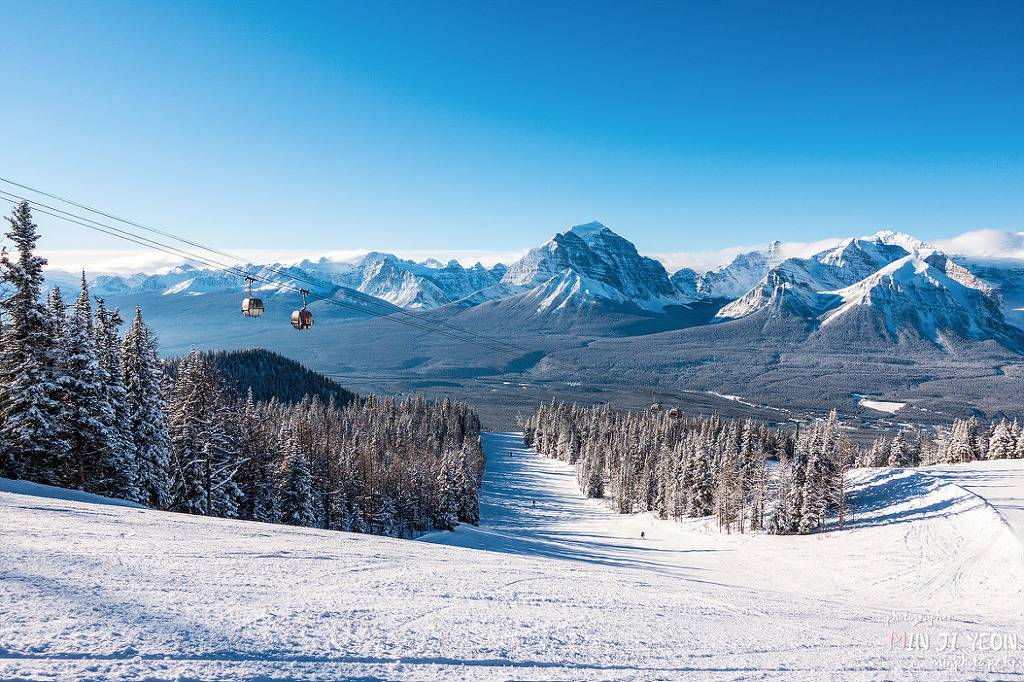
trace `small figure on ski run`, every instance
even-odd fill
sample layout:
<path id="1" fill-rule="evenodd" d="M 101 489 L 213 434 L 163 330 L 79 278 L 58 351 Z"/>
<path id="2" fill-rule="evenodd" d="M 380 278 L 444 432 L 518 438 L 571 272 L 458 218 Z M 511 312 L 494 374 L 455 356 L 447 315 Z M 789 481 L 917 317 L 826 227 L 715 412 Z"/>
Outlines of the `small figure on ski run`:
<path id="1" fill-rule="evenodd" d="M 536 500 L 532 500 L 532 506 L 535 507 L 536 505 Z"/>
<path id="2" fill-rule="evenodd" d="M 642 530 L 640 535 L 641 539 L 644 539 L 645 537 L 645 532 L 643 531 Z"/>

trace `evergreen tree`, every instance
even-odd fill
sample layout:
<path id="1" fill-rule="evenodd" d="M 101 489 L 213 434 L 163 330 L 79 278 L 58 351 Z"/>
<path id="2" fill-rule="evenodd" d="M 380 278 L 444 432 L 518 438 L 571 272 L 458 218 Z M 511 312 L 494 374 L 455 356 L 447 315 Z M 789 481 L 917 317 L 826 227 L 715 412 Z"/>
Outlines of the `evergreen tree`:
<path id="1" fill-rule="evenodd" d="M 1007 459 L 1013 457 L 1016 444 L 1005 419 L 1002 419 L 993 429 L 988 445 L 988 459 Z"/>
<path id="2" fill-rule="evenodd" d="M 0 255 L 0 283 L 9 288 L 10 294 L 0 301 L 0 310 L 6 323 L 0 332 L 0 476 L 30 479 L 46 483 L 60 483 L 66 467 L 65 412 L 60 399 L 61 389 L 58 380 L 58 356 L 55 346 L 54 319 L 41 299 L 43 279 L 42 268 L 47 261 L 34 253 L 39 236 L 27 202 L 23 201 L 13 208 L 12 216 L 7 218 L 10 228 L 5 237 L 14 244 L 14 257 L 4 249 Z"/>
<path id="3" fill-rule="evenodd" d="M 188 513 L 221 516 L 234 516 L 237 512 L 238 491 L 233 479 L 239 465 L 237 458 L 232 456 L 232 444 L 227 422 L 231 417 L 224 404 L 220 378 L 203 355 L 193 349 L 181 370 L 171 401 L 169 425 L 172 447 L 172 510 Z"/>
<path id="4" fill-rule="evenodd" d="M 71 459 L 74 464 L 74 485 L 88 491 L 106 495 L 132 497 L 134 482 L 132 463 L 126 457 L 119 438 L 113 427 L 116 419 L 109 403 L 105 382 L 108 378 L 100 363 L 95 343 L 92 310 L 87 283 L 83 271 L 81 293 L 68 320 L 64 347 L 66 367 L 61 379 L 61 386 L 67 407 Z"/>
<path id="5" fill-rule="evenodd" d="M 888 466 L 896 468 L 907 466 L 909 458 L 908 446 L 903 437 L 902 432 L 897 432 L 890 444 L 890 450 L 888 460 Z"/>
<path id="6" fill-rule="evenodd" d="M 315 524 L 315 514 L 313 508 L 312 478 L 308 461 L 299 444 L 297 434 L 286 424 L 282 429 L 280 438 L 284 457 L 280 478 L 278 503 L 282 522 L 289 525 L 304 526 L 311 526 Z"/>
<path id="7" fill-rule="evenodd" d="M 472 462 L 468 444 L 464 444 L 460 451 L 458 471 L 456 477 L 456 484 L 459 501 L 458 521 L 478 525 L 480 515 L 478 493 L 479 486 L 478 479 Z"/>
<path id="8" fill-rule="evenodd" d="M 458 522 L 459 503 L 458 494 L 458 487 L 456 477 L 456 465 L 454 455 L 450 451 L 445 453 L 437 479 L 437 501 L 434 525 L 437 529 L 449 530 L 454 529 Z"/>
<path id="9" fill-rule="evenodd" d="M 808 457 L 804 475 L 804 480 L 800 518 L 797 531 L 802 534 L 810 533 L 820 527 L 824 522 L 827 505 L 827 469 L 824 452 L 825 446 L 824 437 L 815 436 L 811 437 L 808 447 Z"/>
<path id="10" fill-rule="evenodd" d="M 136 446 L 129 419 L 126 388 L 124 382 L 120 340 L 118 334 L 118 329 L 122 321 L 118 312 L 107 309 L 103 298 L 97 298 L 96 323 L 94 329 L 94 341 L 101 374 L 101 382 L 105 402 L 109 408 L 105 415 L 110 421 L 104 427 L 109 434 L 110 444 L 105 456 L 109 470 L 116 472 L 116 496 L 139 502 L 146 502 L 148 498 L 139 485 L 139 475 Z"/>
<path id="11" fill-rule="evenodd" d="M 170 507 L 171 497 L 170 464 L 171 459 L 170 438 L 167 427 L 161 365 L 156 353 L 155 342 L 143 320 L 141 310 L 137 308 L 131 325 L 125 335 L 122 344 L 122 380 L 124 388 L 125 422 L 133 444 L 140 501 L 152 507 L 163 509 Z"/>

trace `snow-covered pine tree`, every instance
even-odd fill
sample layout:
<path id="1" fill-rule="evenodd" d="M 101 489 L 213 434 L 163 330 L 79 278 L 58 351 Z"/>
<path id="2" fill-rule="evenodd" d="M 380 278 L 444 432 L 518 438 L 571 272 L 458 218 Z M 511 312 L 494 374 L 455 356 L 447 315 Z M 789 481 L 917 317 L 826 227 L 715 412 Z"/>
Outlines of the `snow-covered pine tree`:
<path id="1" fill-rule="evenodd" d="M 802 534 L 811 533 L 823 525 L 828 502 L 828 478 L 825 452 L 827 445 L 825 434 L 816 429 L 808 445 L 808 457 L 805 470 L 801 511 L 798 532 Z"/>
<path id="2" fill-rule="evenodd" d="M 237 514 L 238 489 L 233 480 L 239 465 L 237 458 L 237 442 L 230 431 L 232 415 L 225 405 L 220 378 L 204 355 L 193 349 L 181 369 L 171 400 L 169 424 L 172 448 L 172 510 L 195 514 L 223 516 L 233 516 Z"/>
<path id="3" fill-rule="evenodd" d="M 765 530 L 770 534 L 778 535 L 791 533 L 794 524 L 789 515 L 790 507 L 790 501 L 793 495 L 794 482 L 792 476 L 793 469 L 788 458 L 783 453 L 775 473 L 775 494 L 771 496 L 768 506 L 768 519 Z"/>
<path id="4" fill-rule="evenodd" d="M 890 443 L 890 449 L 887 463 L 889 467 L 898 468 L 903 467 L 908 465 L 908 446 L 901 431 L 897 431 Z"/>
<path id="5" fill-rule="evenodd" d="M 9 230 L 5 236 L 14 245 L 14 257 L 4 248 L 0 254 L 0 280 L 11 292 L 0 301 L 0 312 L 5 322 L 0 333 L 0 476 L 29 479 L 52 484 L 65 483 L 67 443 L 66 439 L 65 410 L 60 399 L 59 371 L 52 316 L 41 299 L 45 259 L 34 254 L 39 236 L 27 201 L 16 205 L 8 218 Z"/>
<path id="6" fill-rule="evenodd" d="M 443 455 L 436 482 L 437 500 L 434 522 L 434 527 L 445 530 L 450 530 L 455 528 L 458 522 L 459 502 L 458 496 L 459 492 L 457 481 L 457 462 L 454 453 L 447 451 Z"/>
<path id="7" fill-rule="evenodd" d="M 281 520 L 284 524 L 299 526 L 314 526 L 315 520 L 312 480 L 307 457 L 303 452 L 296 433 L 291 425 L 286 423 L 282 427 L 279 437 L 283 458 L 278 487 L 278 505 Z"/>
<path id="8" fill-rule="evenodd" d="M 115 418 L 109 402 L 105 382 L 108 378 L 100 363 L 95 342 L 92 311 L 87 282 L 83 271 L 81 292 L 67 323 L 64 349 L 66 366 L 60 382 L 67 403 L 68 429 L 70 436 L 69 452 L 74 463 L 74 485 L 88 491 L 116 497 L 120 496 L 135 497 L 134 464 L 125 455 L 118 432 L 114 428 Z"/>
<path id="9" fill-rule="evenodd" d="M 265 522 L 277 522 L 281 518 L 277 508 L 276 481 L 274 452 L 267 432 L 256 405 L 250 387 L 241 411 L 239 446 L 240 467 L 236 480 L 242 499 L 239 511 L 240 518 Z"/>
<path id="10" fill-rule="evenodd" d="M 691 517 L 703 517 L 711 514 L 714 509 L 714 497 L 715 483 L 711 460 L 712 456 L 703 442 L 699 442 L 693 453 L 693 462 L 692 469 L 693 473 L 692 486 L 689 497 L 690 504 L 686 514 Z"/>
<path id="11" fill-rule="evenodd" d="M 152 507 L 165 510 L 170 506 L 171 496 L 170 464 L 171 458 L 170 436 L 167 427 L 162 370 L 156 351 L 155 339 L 143 321 L 141 309 L 137 308 L 133 320 L 122 341 L 122 371 L 127 429 L 134 445 L 137 484 L 140 492 L 140 501 Z"/>
<path id="12" fill-rule="evenodd" d="M 988 445 L 988 459 L 1007 459 L 1013 456 L 1016 444 L 1010 430 L 1005 418 L 997 423 L 993 429 Z"/>
<path id="13" fill-rule="evenodd" d="M 459 457 L 458 470 L 456 474 L 456 484 L 459 502 L 458 521 L 478 525 L 480 515 L 477 478 L 468 443 L 464 443 L 460 451 Z"/>
<path id="14" fill-rule="evenodd" d="M 720 461 L 714 505 L 719 527 L 727 533 L 731 533 L 734 525 L 740 522 L 738 509 L 742 498 L 740 490 L 739 473 L 737 469 L 736 455 L 734 447 L 727 447 Z"/>
<path id="15" fill-rule="evenodd" d="M 750 492 L 750 499 L 749 526 L 751 530 L 760 530 L 764 528 L 764 519 L 768 480 L 766 459 L 764 447 L 760 445 L 752 448 L 746 468 L 747 472 L 746 477 Z"/>
<path id="16" fill-rule="evenodd" d="M 123 323 L 118 311 L 108 309 L 102 297 L 96 297 L 96 322 L 94 329 L 94 340 L 100 369 L 105 401 L 109 408 L 107 415 L 111 421 L 105 426 L 111 438 L 111 449 L 106 455 L 108 469 L 120 472 L 117 476 L 120 480 L 118 495 L 123 498 L 143 503 L 147 502 L 148 497 L 140 486 L 136 444 L 129 421 L 126 388 L 124 382 L 120 340 L 117 328 Z"/>

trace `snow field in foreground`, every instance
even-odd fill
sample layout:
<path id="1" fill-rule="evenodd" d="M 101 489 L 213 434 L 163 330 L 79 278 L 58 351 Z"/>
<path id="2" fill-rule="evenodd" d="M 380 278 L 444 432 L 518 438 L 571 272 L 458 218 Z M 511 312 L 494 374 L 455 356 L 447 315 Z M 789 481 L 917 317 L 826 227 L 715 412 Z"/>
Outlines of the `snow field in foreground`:
<path id="1" fill-rule="evenodd" d="M 649 515 L 619 516 L 577 492 L 573 469 L 521 448 L 514 434 L 486 434 L 488 461 L 480 527 L 428 535 L 420 542 L 180 515 L 64 498 L 79 494 L 0 480 L 0 678 L 77 679 L 157 678 L 377 679 L 929 679 L 1008 678 L 1024 668 L 1010 661 L 999 668 L 1000 657 L 1024 652 L 976 650 L 980 641 L 997 642 L 991 634 L 1024 636 L 1024 558 L 1016 519 L 1003 514 L 1024 500 L 1024 461 L 917 471 L 859 470 L 851 476 L 857 503 L 849 528 L 809 537 L 721 536 L 702 520 L 680 523 L 655 520 Z M 996 665 L 997 672 L 950 669 L 973 654 L 977 665 Z M 996 464 L 1001 488 L 984 490 Z"/>

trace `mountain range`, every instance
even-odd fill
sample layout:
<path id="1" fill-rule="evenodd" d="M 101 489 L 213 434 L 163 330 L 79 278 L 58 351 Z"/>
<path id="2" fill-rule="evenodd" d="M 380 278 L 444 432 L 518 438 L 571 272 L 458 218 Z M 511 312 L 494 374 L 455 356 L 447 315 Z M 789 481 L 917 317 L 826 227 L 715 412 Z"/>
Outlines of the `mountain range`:
<path id="1" fill-rule="evenodd" d="M 668 395 L 729 395 L 710 406 L 723 411 L 745 404 L 799 406 L 858 404 L 860 394 L 919 401 L 919 417 L 941 413 L 953 394 L 963 398 L 957 409 L 999 410 L 1021 377 L 1024 326 L 1024 260 L 982 259 L 947 253 L 909 235 L 887 231 L 850 238 L 810 256 L 786 258 L 780 242 L 736 255 L 729 263 L 701 273 L 688 268 L 671 273 L 657 260 L 640 254 L 632 243 L 600 223 L 592 222 L 563 231 L 510 265 L 464 267 L 459 262 L 411 261 L 378 251 L 350 260 L 321 259 L 243 267 L 261 279 L 255 287 L 268 306 L 263 321 L 244 320 L 238 310 L 244 282 L 232 271 L 184 265 L 162 274 L 100 275 L 91 280 L 92 291 L 125 310 L 138 304 L 159 333 L 165 353 L 184 352 L 191 344 L 206 348 L 266 347 L 296 358 L 318 370 L 350 377 L 356 390 L 406 391 L 426 386 L 450 388 L 457 397 L 499 401 L 503 418 L 556 387 L 585 401 L 624 396 L 637 403 L 661 390 Z M 301 304 L 295 286 L 313 291 L 317 327 L 308 334 L 296 334 L 286 322 L 291 311 Z M 494 350 L 423 330 L 437 325 L 461 335 L 482 335 L 516 347 Z M 480 394 L 480 381 L 519 386 L 519 397 Z M 74 284 L 72 274 L 49 272 L 52 284 Z M 852 384 L 839 376 L 853 372 Z"/>
<path id="2" fill-rule="evenodd" d="M 503 313 L 540 328 L 550 316 L 564 323 L 566 315 L 623 314 L 652 318 L 668 314 L 671 319 L 720 323 L 763 313 L 765 317 L 787 316 L 801 319 L 814 330 L 864 324 L 866 319 L 889 343 L 910 336 L 942 345 L 963 339 L 992 340 L 1013 351 L 1024 350 L 1021 332 L 1011 322 L 1019 321 L 1024 262 L 978 264 L 946 254 L 908 235 L 887 231 L 847 240 L 808 258 L 780 258 L 781 242 L 774 242 L 765 249 L 738 254 L 727 264 L 700 274 L 688 268 L 670 274 L 658 260 L 640 255 L 633 244 L 602 224 L 593 221 L 558 234 L 511 265 L 462 267 L 456 260 L 415 262 L 375 251 L 353 260 L 304 260 L 294 264 L 246 265 L 245 270 L 258 273 L 260 296 L 295 297 L 292 287 L 309 288 L 315 296 L 340 299 L 389 313 L 401 309 L 424 312 L 451 306 L 460 309 L 501 301 Z M 96 295 L 121 298 L 156 293 L 170 301 L 242 291 L 238 275 L 228 271 L 183 265 L 164 274 L 100 275 L 90 283 Z M 713 316 L 686 317 L 685 311 L 717 306 Z"/>

